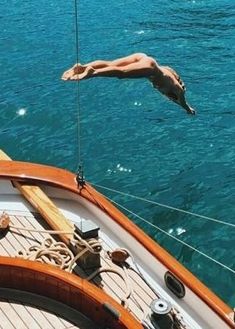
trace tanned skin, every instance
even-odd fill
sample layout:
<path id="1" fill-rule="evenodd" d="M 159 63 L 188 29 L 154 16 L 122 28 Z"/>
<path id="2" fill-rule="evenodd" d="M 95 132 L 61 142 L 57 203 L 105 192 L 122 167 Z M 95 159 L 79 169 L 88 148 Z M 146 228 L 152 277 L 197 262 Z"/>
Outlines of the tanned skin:
<path id="1" fill-rule="evenodd" d="M 99 60 L 82 65 L 78 63 L 68 70 L 62 75 L 62 79 L 66 81 L 71 80 L 69 81 L 88 79 L 95 77 L 115 77 L 120 79 L 129 78 L 146 78 L 150 80 L 153 87 L 186 110 L 188 114 L 194 115 L 197 112 L 186 102 L 185 95 L 186 89 L 183 82 L 175 71 L 171 68 L 166 66 L 162 66 L 157 63 L 156 60 L 143 53 L 136 53 L 129 56 L 111 61 Z"/>

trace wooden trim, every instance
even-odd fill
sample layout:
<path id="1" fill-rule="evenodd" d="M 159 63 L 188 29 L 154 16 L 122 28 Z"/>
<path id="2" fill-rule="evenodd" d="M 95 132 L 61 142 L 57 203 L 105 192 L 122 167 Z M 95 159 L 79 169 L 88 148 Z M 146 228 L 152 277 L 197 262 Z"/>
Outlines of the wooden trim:
<path id="1" fill-rule="evenodd" d="M 14 186 L 19 190 L 28 201 L 42 216 L 53 230 L 60 231 L 64 231 L 66 232 L 73 231 L 73 226 L 65 217 L 62 213 L 56 206 L 48 197 L 38 186 L 34 185 L 27 185 L 21 182 L 13 181 Z M 68 245 L 70 244 L 71 235 L 67 234 L 58 234 L 61 240 Z M 10 157 L 2 151 L 0 149 L 0 159 L 12 161 Z"/>
<path id="2" fill-rule="evenodd" d="M 79 191 L 78 186 L 76 180 L 76 176 L 68 171 L 61 169 L 43 165 L 18 161 L 0 160 L 0 179 L 4 178 L 12 180 L 16 180 L 19 182 L 27 182 L 28 185 L 30 182 L 39 183 L 48 183 L 49 185 L 58 187 L 78 193 Z"/>
<path id="3" fill-rule="evenodd" d="M 44 296 L 63 303 L 71 307 L 85 315 L 100 326 L 104 327 L 108 326 L 115 329 L 143 329 L 142 325 L 125 309 L 104 292 L 86 280 L 57 268 L 53 266 L 27 260 L 0 256 L 0 287 L 20 290 Z M 119 314 L 119 318 L 114 318 L 110 313 L 106 311 L 104 305 L 106 302 Z"/>
<path id="4" fill-rule="evenodd" d="M 2 178 L 20 181 L 32 181 L 38 183 L 46 183 L 50 185 L 59 187 L 72 192 L 81 196 L 88 200 L 104 211 L 117 223 L 138 241 L 156 258 L 180 280 L 201 299 L 228 324 L 231 328 L 235 328 L 235 325 L 229 316 L 233 310 L 203 284 L 190 272 L 184 267 L 174 258 L 148 236 L 115 207 L 98 192 L 86 183 L 84 187 L 80 189 L 77 184 L 75 175 L 65 170 L 47 166 L 13 161 L 0 161 L 0 179 Z"/>
<path id="5" fill-rule="evenodd" d="M 73 226 L 62 213 L 57 207 L 38 186 L 32 185 L 27 185 L 21 182 L 14 181 L 14 184 L 17 188 L 34 208 L 39 212 L 53 230 L 58 231 L 73 232 L 74 229 Z M 72 235 L 66 234 L 58 234 L 58 235 L 62 241 L 69 245 Z"/>
<path id="6" fill-rule="evenodd" d="M 0 149 L 0 159 L 3 160 L 12 160 L 7 154 Z"/>

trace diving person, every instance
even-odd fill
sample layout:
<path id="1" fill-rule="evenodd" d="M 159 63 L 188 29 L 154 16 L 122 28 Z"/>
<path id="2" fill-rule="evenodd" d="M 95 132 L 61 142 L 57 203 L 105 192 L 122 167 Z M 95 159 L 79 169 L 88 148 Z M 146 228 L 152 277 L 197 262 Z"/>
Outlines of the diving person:
<path id="1" fill-rule="evenodd" d="M 187 111 L 187 113 L 194 115 L 197 112 L 185 101 L 185 93 L 186 89 L 184 84 L 177 73 L 171 68 L 167 66 L 160 66 L 155 59 L 143 53 L 136 53 L 129 56 L 117 59 L 112 61 L 100 60 L 95 61 L 82 65 L 80 63 L 76 64 L 62 75 L 62 80 L 78 80 L 89 79 L 95 77 L 115 77 L 120 79 L 129 78 L 147 78 L 152 84 L 152 86 L 168 98 L 179 105 Z"/>

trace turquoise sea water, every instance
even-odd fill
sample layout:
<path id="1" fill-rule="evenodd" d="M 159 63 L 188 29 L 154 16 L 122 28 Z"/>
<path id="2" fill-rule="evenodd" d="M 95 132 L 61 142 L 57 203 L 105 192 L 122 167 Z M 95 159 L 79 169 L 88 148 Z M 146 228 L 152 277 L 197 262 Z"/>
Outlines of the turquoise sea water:
<path id="1" fill-rule="evenodd" d="M 79 84 L 79 98 L 81 121 L 81 152 L 87 181 L 102 185 L 151 200 L 235 224 L 235 208 L 234 170 L 235 154 L 234 146 L 235 126 L 234 60 L 235 50 L 235 6 L 233 0 L 171 0 L 89 1 L 79 0 L 79 60 L 83 62 L 99 59 L 110 59 L 136 52 L 144 52 L 153 56 L 162 64 L 173 66 L 181 75 L 187 87 L 187 97 L 191 105 L 196 108 L 198 113 L 196 117 L 189 117 L 178 107 L 153 90 L 146 80 L 119 80 L 102 78 L 83 81 Z M 34 161 L 76 170 L 78 161 L 77 96 L 76 83 L 65 83 L 60 80 L 61 73 L 76 62 L 74 14 L 74 5 L 72 1 L 52 0 L 30 1 L 2 0 L 0 4 L 0 66 L 1 82 L 0 105 L 0 147 L 15 159 Z M 194 217 L 102 190 L 107 195 L 164 230 L 228 266 L 235 271 L 235 228 Z M 132 219 L 229 304 L 235 307 L 235 274 L 225 269 L 175 241 L 137 218 Z M 26 109 L 26 115 L 21 117 L 16 114 L 21 109 Z"/>

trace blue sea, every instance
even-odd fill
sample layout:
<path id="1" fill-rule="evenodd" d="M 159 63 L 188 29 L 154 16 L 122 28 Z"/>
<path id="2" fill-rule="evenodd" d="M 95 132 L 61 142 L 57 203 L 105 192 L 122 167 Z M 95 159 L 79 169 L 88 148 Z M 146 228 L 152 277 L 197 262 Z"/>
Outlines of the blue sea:
<path id="1" fill-rule="evenodd" d="M 235 64 L 235 3 L 231 0 L 128 0 L 78 1 L 78 60 L 83 63 L 98 59 L 113 59 L 137 52 L 143 52 L 153 56 L 160 64 L 172 66 L 181 76 L 187 87 L 187 101 L 198 111 L 195 117 L 189 116 L 179 107 L 165 98 L 152 88 L 148 80 L 123 80 L 104 78 L 86 80 L 79 83 L 61 81 L 61 73 L 76 63 L 75 6 L 74 1 L 54 0 L 8 1 L 0 0 L 0 68 L 1 82 L 0 105 L 0 147 L 14 159 L 44 163 L 76 171 L 78 167 L 79 155 L 84 167 L 85 177 L 89 182 L 160 203 L 230 223 L 235 224 L 235 167 L 235 94 L 234 90 Z M 163 230 L 227 266 L 230 270 L 221 266 L 132 215 L 131 219 L 173 255 L 231 306 L 235 306 L 235 228 L 227 225 L 172 210 L 103 189 L 101 192 Z"/>

